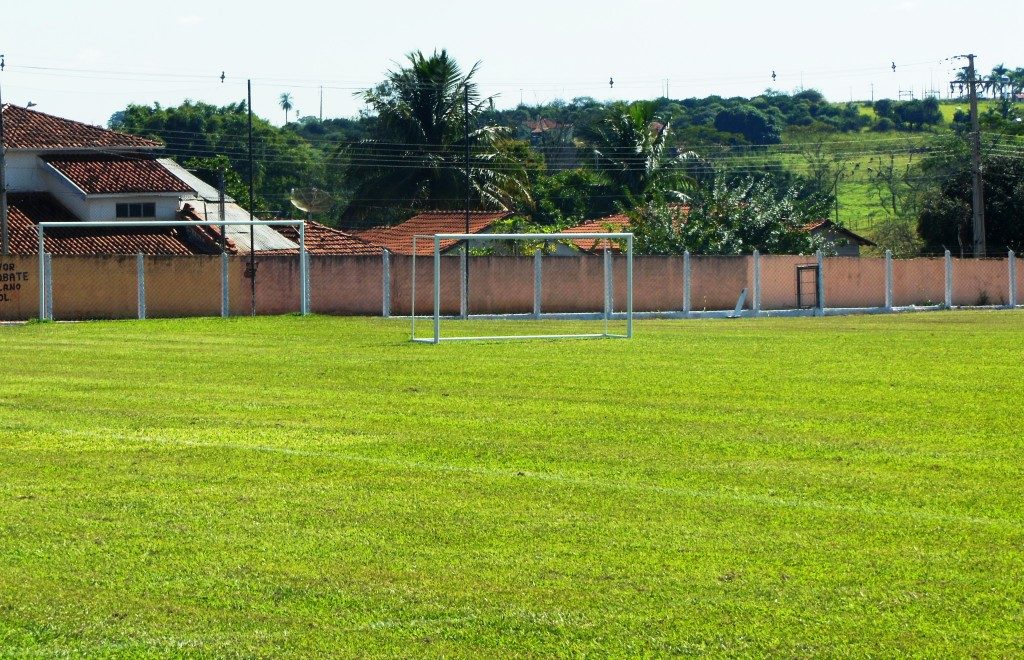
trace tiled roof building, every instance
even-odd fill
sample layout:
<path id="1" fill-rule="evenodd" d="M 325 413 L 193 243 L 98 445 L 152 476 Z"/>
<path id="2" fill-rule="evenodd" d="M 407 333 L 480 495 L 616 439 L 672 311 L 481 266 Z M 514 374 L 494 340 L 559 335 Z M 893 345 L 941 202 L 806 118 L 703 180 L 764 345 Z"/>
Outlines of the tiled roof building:
<path id="1" fill-rule="evenodd" d="M 413 236 L 430 236 L 441 233 L 466 233 L 466 211 L 431 211 L 421 213 L 398 225 L 387 227 L 378 227 L 356 232 L 356 236 L 366 241 L 386 248 L 394 254 L 413 255 Z M 470 213 L 469 234 L 486 233 L 494 224 L 511 216 L 511 212 L 485 212 L 475 211 Z M 432 240 L 419 238 L 416 245 L 416 255 L 428 255 L 433 253 L 434 247 Z M 459 241 L 447 240 L 441 242 L 441 250 L 445 251 L 457 245 Z"/>

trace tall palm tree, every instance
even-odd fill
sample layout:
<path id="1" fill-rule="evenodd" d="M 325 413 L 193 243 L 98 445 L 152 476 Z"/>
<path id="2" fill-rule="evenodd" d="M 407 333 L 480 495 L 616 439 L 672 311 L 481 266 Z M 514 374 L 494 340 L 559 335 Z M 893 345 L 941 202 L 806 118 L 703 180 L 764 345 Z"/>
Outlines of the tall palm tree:
<path id="1" fill-rule="evenodd" d="M 592 143 L 599 168 L 612 182 L 622 190 L 625 197 L 639 202 L 659 194 L 676 201 L 686 201 L 695 184 L 694 178 L 687 173 L 687 165 L 696 158 L 695 154 L 669 155 L 668 143 L 672 122 L 658 117 L 655 102 L 639 101 L 629 104 L 619 103 L 612 105 L 605 119 L 584 134 Z"/>
<path id="2" fill-rule="evenodd" d="M 289 124 L 289 113 L 293 107 L 293 98 L 291 94 L 287 93 L 282 93 L 279 98 L 279 104 L 285 113 L 285 124 Z"/>
<path id="3" fill-rule="evenodd" d="M 444 49 L 428 56 L 419 51 L 408 54 L 408 65 L 389 72 L 381 85 L 358 93 L 378 119 L 374 138 L 338 149 L 334 157 L 346 162 L 350 201 L 342 219 L 350 224 L 358 224 L 372 215 L 379 221 L 384 210 L 463 209 L 466 203 L 466 104 L 468 99 L 470 170 L 470 204 L 481 209 L 508 210 L 529 200 L 525 170 L 510 154 L 508 147 L 511 136 L 509 129 L 492 126 L 475 127 L 478 117 L 492 103 L 493 98 L 482 98 L 473 79 L 480 64 L 475 65 L 465 74 Z"/>

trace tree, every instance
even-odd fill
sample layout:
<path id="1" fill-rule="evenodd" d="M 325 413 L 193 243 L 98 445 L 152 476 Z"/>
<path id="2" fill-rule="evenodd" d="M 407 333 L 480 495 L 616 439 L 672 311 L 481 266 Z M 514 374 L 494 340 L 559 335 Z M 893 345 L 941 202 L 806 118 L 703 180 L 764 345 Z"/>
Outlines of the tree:
<path id="1" fill-rule="evenodd" d="M 973 251 L 972 177 L 969 158 L 956 158 L 953 154 L 943 154 L 927 160 L 923 166 L 924 171 L 942 179 L 935 194 L 929 196 L 918 217 L 918 230 L 929 251 L 937 252 L 947 249 L 969 256 Z M 986 244 L 992 254 L 1001 254 L 1010 249 L 1019 253 L 1024 252 L 1024 189 L 1024 158 L 996 149 L 988 149 L 983 158 L 983 175 L 985 187 L 985 216 Z"/>
<path id="2" fill-rule="evenodd" d="M 739 107 L 725 109 L 718 113 L 714 122 L 714 128 L 719 131 L 742 134 L 751 144 L 760 145 L 777 144 L 781 142 L 781 130 L 775 121 L 769 118 L 765 113 L 750 105 L 737 106 Z"/>
<path id="3" fill-rule="evenodd" d="M 285 124 L 289 123 L 288 119 L 290 110 L 293 108 L 293 100 L 291 94 L 287 93 L 282 93 L 279 98 L 279 102 L 280 106 L 285 113 Z"/>
<path id="4" fill-rule="evenodd" d="M 628 105 L 620 103 L 612 105 L 604 119 L 596 126 L 584 132 L 584 136 L 592 143 L 598 168 L 620 192 L 622 199 L 640 202 L 652 199 L 656 195 L 663 195 L 684 202 L 695 181 L 687 172 L 687 163 L 694 158 L 694 154 L 671 155 L 667 146 L 672 123 L 663 120 L 657 113 L 654 102 L 639 101 Z"/>
<path id="5" fill-rule="evenodd" d="M 372 221 L 401 219 L 402 214 L 415 209 L 461 209 L 466 205 L 465 133 L 465 102 L 469 105 L 470 202 L 476 208 L 509 210 L 530 203 L 524 166 L 509 154 L 512 134 L 509 129 L 490 125 L 476 126 L 480 117 L 491 104 L 492 98 L 481 98 L 474 79 L 479 63 L 464 74 L 454 59 L 443 49 L 428 56 L 418 51 L 409 54 L 407 66 L 389 72 L 382 84 L 359 93 L 376 119 L 372 138 L 338 149 L 336 157 L 348 159 L 347 177 L 351 190 L 351 198 L 343 216 L 345 223 L 360 224 L 374 217 Z"/>
<path id="6" fill-rule="evenodd" d="M 669 204 L 657 200 L 629 213 L 637 254 L 679 254 L 688 251 L 699 254 L 730 255 L 751 254 L 755 249 L 767 254 L 805 254 L 828 247 L 823 238 L 812 235 L 803 228 L 817 218 L 808 214 L 797 201 L 797 191 L 792 190 L 780 195 L 764 180 L 747 179 L 742 185 L 731 184 L 720 178 L 695 190 L 688 207 Z"/>

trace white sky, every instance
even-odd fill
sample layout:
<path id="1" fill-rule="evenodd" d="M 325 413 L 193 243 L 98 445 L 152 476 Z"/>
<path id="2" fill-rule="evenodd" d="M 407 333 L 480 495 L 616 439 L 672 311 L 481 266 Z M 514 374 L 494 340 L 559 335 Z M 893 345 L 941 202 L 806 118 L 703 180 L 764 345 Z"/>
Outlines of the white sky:
<path id="1" fill-rule="evenodd" d="M 31 100 L 43 111 L 100 125 L 129 102 L 174 105 L 187 98 L 220 104 L 245 98 L 245 78 L 254 78 L 254 110 L 278 124 L 284 119 L 276 99 L 288 91 L 303 115 L 319 113 L 319 85 L 324 84 L 324 116 L 353 116 L 361 107 L 352 90 L 373 84 L 409 50 L 447 47 L 464 65 L 481 60 L 479 80 L 485 93 L 499 93 L 499 107 L 585 95 L 597 98 L 651 98 L 663 94 L 667 78 L 671 97 L 755 95 L 771 85 L 772 70 L 780 74 L 775 88 L 791 92 L 802 84 L 822 90 L 832 100 L 869 99 L 873 82 L 876 96 L 897 97 L 900 89 L 921 92 L 931 85 L 945 93 L 956 63 L 940 61 L 954 54 L 976 51 L 983 72 L 999 62 L 1024 67 L 1024 3 L 1019 0 L 861 0 L 837 3 L 823 0 L 731 1 L 656 0 L 489 3 L 479 0 L 391 0 L 387 2 L 256 2 L 236 0 L 155 2 L 103 0 L 47 0 L 43 2 L 4 2 L 0 24 L 0 52 L 6 55 L 7 70 L 0 75 L 4 101 L 24 105 Z M 222 70 L 228 74 L 225 85 L 218 78 Z"/>

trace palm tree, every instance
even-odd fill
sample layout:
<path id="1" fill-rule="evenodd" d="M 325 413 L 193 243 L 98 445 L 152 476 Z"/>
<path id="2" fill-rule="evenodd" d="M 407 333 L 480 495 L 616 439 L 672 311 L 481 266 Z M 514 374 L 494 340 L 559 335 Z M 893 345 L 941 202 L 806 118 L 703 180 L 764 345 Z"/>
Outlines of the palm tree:
<path id="1" fill-rule="evenodd" d="M 350 224 L 358 224 L 373 212 L 377 221 L 382 217 L 381 210 L 403 211 L 418 209 L 463 209 L 466 203 L 466 102 L 469 110 L 470 188 L 471 205 L 484 209 L 507 210 L 529 200 L 525 168 L 510 155 L 510 130 L 493 126 L 474 127 L 477 118 L 492 103 L 493 98 L 482 98 L 474 79 L 479 63 L 463 74 L 456 61 L 443 50 L 428 56 L 419 51 L 408 54 L 408 65 L 389 72 L 385 81 L 373 88 L 358 93 L 378 119 L 374 138 L 336 150 L 335 159 L 347 162 L 350 201 L 342 219 Z"/>
<path id="2" fill-rule="evenodd" d="M 655 102 L 639 101 L 631 104 L 618 103 L 613 105 L 604 120 L 584 134 L 592 143 L 598 166 L 611 181 L 623 191 L 623 195 L 632 202 L 643 202 L 656 195 L 662 195 L 676 201 L 685 202 L 696 181 L 687 172 L 687 165 L 697 157 L 691 152 L 670 157 L 667 143 L 672 123 L 657 116 Z"/>
<path id="3" fill-rule="evenodd" d="M 289 113 L 293 106 L 293 99 L 290 93 L 282 93 L 279 98 L 279 103 L 280 107 L 284 110 L 285 114 L 285 124 L 289 123 Z"/>

